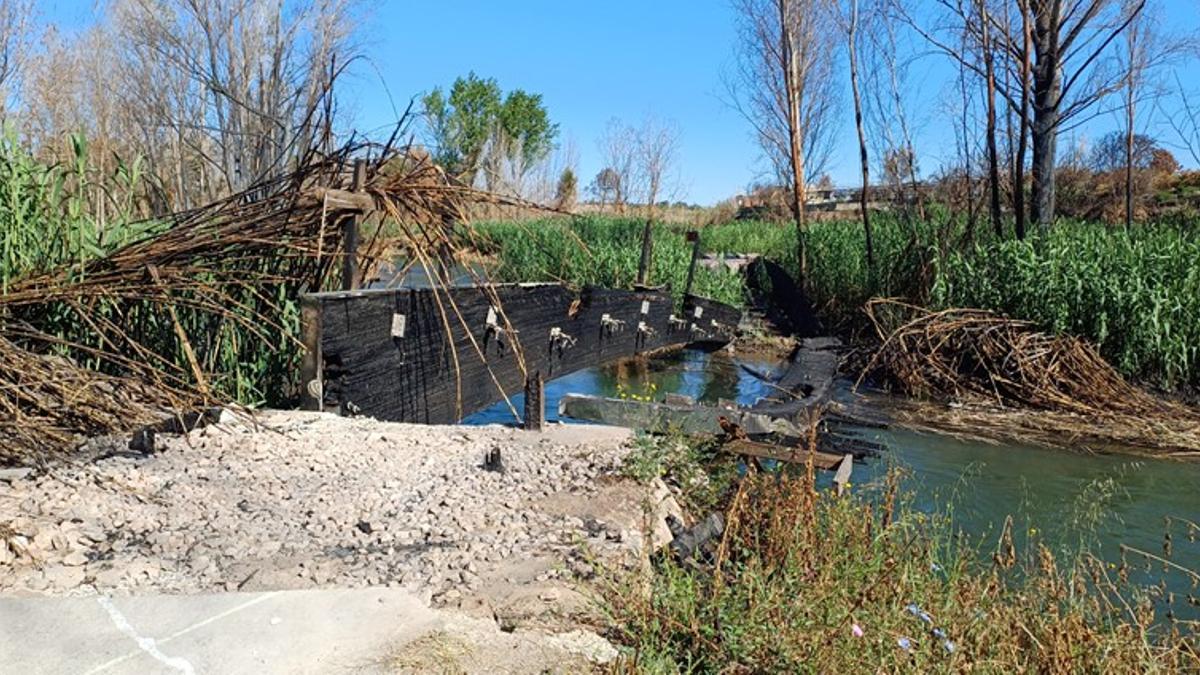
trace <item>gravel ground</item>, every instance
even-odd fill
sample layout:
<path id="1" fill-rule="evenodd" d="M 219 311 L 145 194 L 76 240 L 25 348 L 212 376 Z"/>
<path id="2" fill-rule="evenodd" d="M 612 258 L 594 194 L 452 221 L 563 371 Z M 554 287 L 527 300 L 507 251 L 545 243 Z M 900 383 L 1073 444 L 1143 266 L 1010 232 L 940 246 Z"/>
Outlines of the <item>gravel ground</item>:
<path id="1" fill-rule="evenodd" d="M 257 426 L 231 420 L 183 435 L 159 436 L 155 455 L 114 456 L 75 466 L 62 466 L 0 484 L 0 593 L 89 594 L 192 593 L 210 591 L 389 585 L 406 587 L 436 604 L 449 604 L 493 585 L 545 582 L 587 572 L 580 547 L 631 559 L 642 545 L 640 503 L 651 491 L 613 476 L 629 448 L 629 432 L 605 427 L 555 426 L 540 435 L 507 428 L 403 425 L 309 413 L 263 413 Z M 504 471 L 483 469 L 485 455 L 500 448 Z M 660 484 L 654 498 L 667 496 Z"/>

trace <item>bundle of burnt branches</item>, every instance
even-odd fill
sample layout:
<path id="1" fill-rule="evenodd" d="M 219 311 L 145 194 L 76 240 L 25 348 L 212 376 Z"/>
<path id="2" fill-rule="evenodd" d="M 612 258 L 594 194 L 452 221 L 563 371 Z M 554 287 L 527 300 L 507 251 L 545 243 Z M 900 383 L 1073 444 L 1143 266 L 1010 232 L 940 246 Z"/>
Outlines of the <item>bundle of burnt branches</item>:
<path id="1" fill-rule="evenodd" d="M 5 365 L 0 380 L 0 463 L 37 460 L 68 451 L 87 435 L 128 431 L 169 415 L 233 401 L 261 402 L 269 391 L 277 400 L 295 389 L 295 366 L 300 355 L 298 295 L 334 287 L 343 257 L 343 225 L 348 217 L 361 217 L 364 231 L 358 253 L 362 270 L 369 270 L 381 250 L 383 228 L 399 227 L 387 240 L 404 255 L 444 268 L 454 240 L 452 230 L 471 201 L 511 201 L 456 184 L 426 157 L 403 148 L 349 144 L 332 154 L 312 155 L 294 171 L 212 204 L 151 223 L 146 237 L 94 259 L 17 279 L 0 298 L 0 357 Z M 355 158 L 364 157 L 365 182 L 354 185 Z"/>
<path id="2" fill-rule="evenodd" d="M 984 401 L 1003 406 L 1013 406 L 1083 415 L 1122 415 L 1147 417 L 1196 418 L 1196 412 L 1163 400 L 1128 382 L 1086 341 L 1070 336 L 1050 336 L 1028 322 L 1010 319 L 988 311 L 969 309 L 928 310 L 894 300 L 874 299 L 865 308 L 882 342 L 863 371 L 888 383 L 907 394 L 961 402 Z"/>

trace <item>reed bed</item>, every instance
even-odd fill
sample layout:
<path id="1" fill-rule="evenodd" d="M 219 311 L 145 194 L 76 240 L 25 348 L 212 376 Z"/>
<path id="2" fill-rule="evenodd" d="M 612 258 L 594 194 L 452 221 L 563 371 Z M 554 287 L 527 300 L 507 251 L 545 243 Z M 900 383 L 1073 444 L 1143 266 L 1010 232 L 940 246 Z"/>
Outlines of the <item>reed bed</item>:
<path id="1" fill-rule="evenodd" d="M 872 331 L 861 309 L 873 297 L 895 297 L 936 310 L 970 306 L 1033 322 L 1041 330 L 1054 335 L 1073 335 L 1089 340 L 1122 375 L 1149 386 L 1173 392 L 1200 392 L 1200 264 L 1200 231 L 1190 222 L 1145 223 L 1126 231 L 1097 224 L 1064 221 L 1023 241 L 996 241 L 989 228 L 970 229 L 964 221 L 931 208 L 929 220 L 915 221 L 898 214 L 880 213 L 874 219 L 877 269 L 867 269 L 862 226 L 857 220 L 812 222 L 805 239 L 809 256 L 807 289 L 814 308 L 830 330 L 845 334 Z M 534 279 L 627 286 L 635 279 L 642 221 L 594 216 L 572 220 L 488 223 L 483 228 L 491 243 L 483 248 L 496 259 L 500 279 Z M 795 228 L 789 224 L 737 221 L 700 227 L 703 251 L 716 254 L 762 254 L 797 272 Z M 662 224 L 655 228 L 655 242 L 667 242 L 657 251 L 652 280 L 680 285 L 689 259 L 681 238 L 688 225 Z M 745 301 L 736 280 L 704 275 L 698 281 L 704 294 L 735 304 Z M 594 255 L 576 250 L 580 240 Z"/>
<path id="2" fill-rule="evenodd" d="M 614 578 L 601 583 L 613 638 L 625 647 L 624 658 L 613 671 L 646 673 L 859 672 L 1195 672 L 1200 666 L 1195 622 L 1174 617 L 1152 591 L 1127 581 L 1142 562 L 1132 552 L 1118 564 L 1083 551 L 1055 551 L 1043 544 L 1033 528 L 1018 531 L 1010 519 L 994 541 L 973 540 L 953 528 L 952 509 L 932 514 L 916 510 L 894 471 L 878 484 L 856 485 L 843 496 L 822 488 L 810 468 L 784 474 L 753 474 L 740 479 L 722 503 L 726 529 L 712 557 L 701 563 L 680 563 L 666 557 L 654 560 L 644 577 L 633 580 Z M 1195 571 L 1171 569 L 1185 578 L 1195 578 Z"/>
<path id="3" fill-rule="evenodd" d="M 490 259 L 489 272 L 497 282 L 533 281 L 556 282 L 578 287 L 593 285 L 611 288 L 630 288 L 636 280 L 645 221 L 589 217 L 570 219 L 550 218 L 521 222 L 486 222 L 475 225 L 477 250 Z M 654 285 L 669 285 L 675 294 L 681 294 L 685 286 L 692 248 L 685 239 L 685 227 L 657 224 L 653 230 L 654 251 L 648 282 Z M 696 274 L 693 293 L 738 307 L 745 303 L 743 282 L 738 275 L 726 270 L 700 268 Z"/>

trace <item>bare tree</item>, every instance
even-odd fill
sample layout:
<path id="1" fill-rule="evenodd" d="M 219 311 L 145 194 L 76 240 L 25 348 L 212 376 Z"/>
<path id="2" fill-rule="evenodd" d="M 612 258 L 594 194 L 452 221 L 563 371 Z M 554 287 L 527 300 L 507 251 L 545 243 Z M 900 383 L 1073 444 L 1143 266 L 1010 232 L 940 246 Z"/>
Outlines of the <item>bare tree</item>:
<path id="1" fill-rule="evenodd" d="M 1125 227 L 1131 227 L 1134 219 L 1136 195 L 1135 182 L 1135 170 L 1137 166 L 1135 147 L 1139 110 L 1145 119 L 1153 115 L 1157 106 L 1149 105 L 1142 111 L 1141 104 L 1145 102 L 1152 103 L 1164 95 L 1166 88 L 1160 85 L 1153 76 L 1158 69 L 1181 54 L 1189 46 L 1186 42 L 1170 39 L 1160 32 L 1157 13 L 1148 6 L 1135 16 L 1126 29 L 1119 59 L 1124 75 L 1122 100 L 1125 141 L 1124 166 L 1124 211 Z"/>
<path id="2" fill-rule="evenodd" d="M 866 109 L 875 112 L 873 116 L 880 170 L 886 184 L 890 186 L 902 205 L 902 213 L 911 225 L 912 215 L 909 205 L 915 205 L 917 219 L 924 220 L 924 201 L 918 176 L 919 170 L 908 112 L 905 105 L 903 93 L 909 89 L 908 64 L 899 58 L 899 43 L 894 21 L 881 10 L 876 9 L 883 17 L 874 23 L 880 29 L 865 34 L 871 47 L 868 53 L 869 61 L 866 69 L 868 94 L 875 103 Z M 899 0 L 884 0 L 884 2 L 894 2 Z"/>
<path id="3" fill-rule="evenodd" d="M 1055 188 L 1056 140 L 1061 132 L 1088 118 L 1098 102 L 1121 88 L 1123 74 L 1111 66 L 1115 41 L 1144 9 L 1146 0 L 1026 0 L 1029 32 L 1021 37 L 1003 31 L 1004 25 L 991 14 L 986 25 L 999 50 L 1018 63 L 1028 61 L 1031 117 L 1028 121 L 1032 147 L 1032 198 L 1031 217 L 1043 228 L 1048 227 L 1055 217 Z M 981 77 L 986 77 L 986 68 L 967 50 L 961 49 L 941 37 L 940 32 L 951 29 L 956 33 L 966 30 L 980 44 L 984 26 L 960 0 L 937 0 L 946 12 L 939 26 L 928 28 L 905 12 L 902 18 L 932 45 Z M 1009 105 L 1018 108 L 1021 97 L 1014 92 L 998 91 Z"/>
<path id="4" fill-rule="evenodd" d="M 142 157 L 162 190 L 155 200 L 157 210 L 186 208 L 244 189 L 258 180 L 282 174 L 314 148 L 332 142 L 334 84 L 338 74 L 354 59 L 352 0 L 113 0 L 103 4 L 105 16 L 76 39 L 62 41 L 51 30 L 32 65 L 23 97 L 23 114 L 33 145 L 51 153 L 66 134 L 81 132 L 97 146 L 96 160 L 103 165 L 114 152 L 128 162 Z"/>
<path id="5" fill-rule="evenodd" d="M 618 213 L 624 213 L 634 185 L 638 158 L 638 142 L 636 130 L 616 118 L 612 118 L 608 122 L 599 140 L 598 145 L 605 168 L 603 172 L 603 189 L 611 199 L 611 202 Z M 600 185 L 600 175 L 596 183 Z"/>
<path id="6" fill-rule="evenodd" d="M 658 199 L 669 189 L 668 183 L 678 152 L 678 130 L 673 122 L 661 122 L 652 117 L 647 117 L 635 133 L 636 149 L 636 170 L 646 208 L 646 221 L 643 234 L 643 258 L 639 267 L 638 284 L 647 283 L 652 243 L 653 226 Z"/>
<path id="7" fill-rule="evenodd" d="M 1021 17 L 1021 26 L 1020 47 L 1016 51 L 1020 74 L 1019 119 L 1019 136 L 1014 168 L 1014 227 L 1017 238 L 1023 240 L 1026 236 L 1028 213 L 1025 200 L 1025 159 L 1028 143 L 1030 124 L 1030 103 L 1032 87 L 1032 19 L 1029 0 L 1018 0 L 1018 7 Z M 1010 45 L 1009 53 L 1014 52 Z"/>
<path id="8" fill-rule="evenodd" d="M 661 121 L 648 115 L 635 132 L 636 150 L 636 179 L 641 188 L 641 196 L 647 206 L 653 208 L 656 203 L 666 195 L 673 194 L 672 173 L 678 158 L 679 134 L 677 125 L 671 121 Z"/>
<path id="9" fill-rule="evenodd" d="M 1175 76 L 1174 99 L 1177 103 L 1169 114 L 1163 114 L 1175 137 L 1175 144 L 1188 152 L 1193 162 L 1200 164 L 1200 92 L 1188 89 L 1176 72 Z"/>
<path id="10" fill-rule="evenodd" d="M 117 0 L 112 9 L 137 99 L 128 102 L 139 107 L 143 97 L 165 80 L 174 91 L 152 98 L 143 113 L 148 137 L 161 128 L 174 133 L 191 158 L 199 159 L 212 173 L 205 182 L 210 193 L 238 192 L 258 180 L 287 171 L 294 161 L 327 138 L 327 115 L 332 109 L 333 85 L 337 75 L 352 57 L 351 22 L 347 0 L 308 0 L 286 4 L 277 0 Z"/>
<path id="11" fill-rule="evenodd" d="M 780 182 L 789 186 L 791 194 L 791 208 L 797 231 L 800 272 L 805 277 L 806 267 L 805 237 L 806 231 L 805 182 L 823 173 L 831 151 L 832 115 L 838 103 L 834 74 L 837 54 L 835 12 L 829 0 L 733 0 L 739 26 L 737 71 L 726 83 L 732 104 L 751 124 L 764 154 L 771 161 Z"/>
<path id="12" fill-rule="evenodd" d="M 986 136 L 989 179 L 989 214 L 997 239 L 1003 238 L 1003 224 L 1001 216 L 999 165 L 996 136 L 996 81 L 994 63 L 994 54 L 991 36 L 991 19 L 986 0 L 976 0 L 981 26 L 981 45 L 985 71 L 986 97 Z"/>
<path id="13" fill-rule="evenodd" d="M 1112 72 L 1103 58 L 1114 41 L 1145 7 L 1145 0 L 1129 3 L 1110 0 L 1029 0 L 1033 19 L 1032 123 L 1031 134 L 1033 146 L 1032 169 L 1033 188 L 1031 218 L 1044 229 L 1055 218 L 1055 153 L 1057 134 L 1073 119 L 1080 117 L 1119 86 L 1119 75 Z"/>
<path id="14" fill-rule="evenodd" d="M 32 32 L 32 0 L 0 0 L 0 120 L 4 117 L 19 89 L 25 61 L 28 56 Z"/>
<path id="15" fill-rule="evenodd" d="M 864 125 L 863 107 L 858 74 L 859 0 L 849 0 L 845 25 L 846 29 L 848 62 L 855 116 L 855 121 L 860 153 L 860 165 L 862 181 L 860 192 L 860 207 L 865 239 L 865 248 L 868 270 L 872 276 L 875 272 L 874 247 L 868 205 L 868 194 L 870 179 L 868 151 Z"/>

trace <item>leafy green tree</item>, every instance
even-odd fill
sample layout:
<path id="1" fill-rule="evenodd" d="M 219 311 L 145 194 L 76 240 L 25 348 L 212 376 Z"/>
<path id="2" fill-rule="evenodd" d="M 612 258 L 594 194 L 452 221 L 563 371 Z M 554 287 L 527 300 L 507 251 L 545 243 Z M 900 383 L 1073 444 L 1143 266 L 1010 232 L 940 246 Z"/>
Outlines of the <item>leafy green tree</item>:
<path id="1" fill-rule="evenodd" d="M 472 72 L 466 76 L 456 79 L 447 98 L 439 86 L 427 94 L 423 100 L 435 160 L 451 174 L 471 182 L 478 167 L 483 151 L 498 118 L 501 105 L 501 90 L 494 79 L 481 79 Z"/>
<path id="2" fill-rule="evenodd" d="M 546 157 L 552 149 L 559 127 L 550 121 L 541 95 L 517 89 L 504 95 L 495 78 L 480 78 L 473 71 L 465 77 L 456 78 L 447 97 L 440 87 L 429 92 L 422 101 L 427 122 L 429 140 L 436 161 L 452 174 L 469 184 L 473 183 L 486 154 L 490 151 L 517 164 L 524 171 Z"/>
<path id="3" fill-rule="evenodd" d="M 553 143 L 558 131 L 558 125 L 551 123 L 541 95 L 528 93 L 519 89 L 508 93 L 499 112 L 499 125 L 505 140 L 515 151 L 519 151 L 525 166 L 531 166 L 546 157 L 553 147 Z"/>

